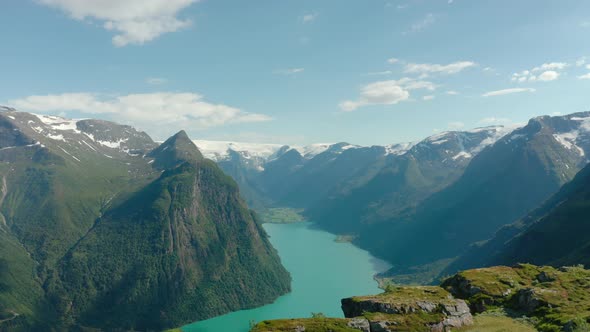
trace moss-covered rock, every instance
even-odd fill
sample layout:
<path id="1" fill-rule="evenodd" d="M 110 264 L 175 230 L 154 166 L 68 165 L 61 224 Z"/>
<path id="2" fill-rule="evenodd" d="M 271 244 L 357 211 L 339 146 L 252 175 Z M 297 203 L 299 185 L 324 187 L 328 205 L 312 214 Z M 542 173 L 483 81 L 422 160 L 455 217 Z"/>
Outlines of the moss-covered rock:
<path id="1" fill-rule="evenodd" d="M 542 331 L 551 331 L 574 330 L 587 322 L 590 318 L 590 271 L 580 267 L 566 267 L 558 269 L 551 267 L 542 267 L 526 264 L 521 264 L 514 267 L 508 267 L 504 266 L 470 270 L 459 273 L 443 282 L 442 286 L 455 296 L 464 299 L 469 303 L 472 310 L 479 313 L 498 307 L 506 308 L 520 315 L 525 315 L 535 320 L 537 328 Z"/>

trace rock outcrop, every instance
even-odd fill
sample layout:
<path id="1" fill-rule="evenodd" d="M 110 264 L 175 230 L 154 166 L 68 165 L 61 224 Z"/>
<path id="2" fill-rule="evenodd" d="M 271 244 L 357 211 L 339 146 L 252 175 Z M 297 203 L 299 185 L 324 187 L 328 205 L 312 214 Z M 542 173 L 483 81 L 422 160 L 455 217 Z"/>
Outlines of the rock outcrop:
<path id="1" fill-rule="evenodd" d="M 346 298 L 342 300 L 342 308 L 346 317 L 351 318 L 362 316 L 369 321 L 371 332 L 381 332 L 398 331 L 408 329 L 417 329 L 425 331 L 444 331 L 473 324 L 473 318 L 465 301 L 453 297 L 450 293 L 439 287 L 401 287 L 388 290 L 382 294 L 374 296 Z"/>

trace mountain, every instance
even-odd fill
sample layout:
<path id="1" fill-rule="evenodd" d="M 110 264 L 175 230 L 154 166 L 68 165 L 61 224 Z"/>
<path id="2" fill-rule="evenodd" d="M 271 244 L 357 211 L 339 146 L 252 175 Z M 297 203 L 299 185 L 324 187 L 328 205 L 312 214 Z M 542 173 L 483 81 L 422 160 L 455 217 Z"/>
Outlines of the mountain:
<path id="1" fill-rule="evenodd" d="M 220 141 L 194 140 L 194 142 L 203 153 L 205 157 L 215 161 L 224 172 L 236 180 L 244 197 L 249 205 L 259 210 L 263 210 L 267 207 L 276 203 L 275 196 L 285 190 L 287 186 L 274 187 L 275 176 L 281 183 L 285 176 L 290 175 L 293 168 L 300 166 L 305 160 L 310 160 L 330 147 L 330 144 L 314 144 L 307 146 L 293 146 L 274 144 L 247 143 Z M 296 155 L 300 157 L 301 161 L 294 161 L 290 158 Z"/>
<path id="2" fill-rule="evenodd" d="M 399 218 L 412 212 L 421 201 L 452 183 L 461 175 L 473 157 L 511 131 L 511 128 L 497 127 L 487 127 L 464 132 L 444 132 L 428 138 L 416 144 L 392 146 L 385 150 L 380 160 L 371 164 L 364 170 L 340 185 L 327 196 L 308 209 L 307 214 L 325 228 L 338 233 L 357 233 L 368 225 L 383 222 L 395 217 Z"/>
<path id="3" fill-rule="evenodd" d="M 180 132 L 159 146 L 146 134 L 129 127 L 98 120 L 74 120 L 25 113 L 4 107 L 0 115 L 0 169 L 1 187 L 0 204 L 0 314 L 11 319 L 2 324 L 2 329 L 15 330 L 121 329 L 160 330 L 231 311 L 269 303 L 290 289 L 290 278 L 256 218 L 241 198 L 236 183 L 222 172 L 212 161 L 206 160 L 185 133 Z"/>
<path id="4" fill-rule="evenodd" d="M 527 125 L 506 136 L 474 157 L 461 177 L 449 186 L 428 198 L 417 207 L 415 213 L 406 218 L 401 218 L 365 231 L 358 240 L 363 246 L 401 266 L 426 264 L 460 255 L 468 248 L 469 244 L 490 238 L 500 227 L 512 223 L 540 205 L 559 190 L 562 185 L 572 179 L 587 162 L 586 156 L 590 149 L 590 113 L 577 113 L 572 115 L 553 117 L 545 116 L 531 119 Z"/>
<path id="5" fill-rule="evenodd" d="M 581 264 L 590 266 L 590 224 L 587 217 L 590 213 L 590 166 L 586 166 L 572 181 L 562 187 L 558 193 L 548 200 L 540 207 L 516 222 L 502 228 L 489 240 L 474 245 L 470 250 L 451 265 L 448 270 L 460 269 L 469 266 L 488 266 L 496 263 L 507 264 L 514 264 L 518 262 L 526 262 L 556 266 Z"/>

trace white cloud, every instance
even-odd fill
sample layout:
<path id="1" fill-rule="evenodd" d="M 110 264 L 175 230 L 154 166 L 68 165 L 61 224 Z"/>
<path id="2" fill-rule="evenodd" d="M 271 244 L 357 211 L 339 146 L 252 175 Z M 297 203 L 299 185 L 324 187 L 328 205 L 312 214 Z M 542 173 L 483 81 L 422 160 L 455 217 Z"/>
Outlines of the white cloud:
<path id="1" fill-rule="evenodd" d="M 393 72 L 388 70 L 387 71 L 373 72 L 367 73 L 367 75 L 372 75 L 370 76 L 379 75 L 388 75 L 393 74 Z"/>
<path id="2" fill-rule="evenodd" d="M 587 58 L 588 57 L 582 56 L 584 57 L 580 57 L 576 62 L 576 66 L 579 67 L 584 66 L 586 64 Z"/>
<path id="3" fill-rule="evenodd" d="M 479 120 L 478 122 L 479 124 L 488 125 L 501 124 L 505 124 L 512 123 L 512 120 L 511 120 L 507 118 L 489 117 Z"/>
<path id="4" fill-rule="evenodd" d="M 161 85 L 167 83 L 168 80 L 164 78 L 160 78 L 155 77 L 151 78 L 149 78 L 145 81 L 149 84 L 152 85 Z"/>
<path id="5" fill-rule="evenodd" d="M 528 92 L 532 93 L 536 91 L 536 89 L 530 88 L 509 88 L 511 89 L 507 89 L 492 91 L 488 92 L 482 95 L 484 97 L 490 97 L 501 96 L 511 94 Z"/>
<path id="6" fill-rule="evenodd" d="M 232 123 L 260 122 L 272 120 L 269 116 L 262 114 L 248 113 L 236 108 L 221 104 L 216 104 L 205 101 L 203 96 L 195 93 L 174 93 L 161 92 L 157 93 L 135 94 L 113 97 L 90 93 L 68 93 L 56 95 L 38 95 L 9 101 L 9 104 L 20 110 L 41 113 L 53 113 L 73 111 L 89 114 L 101 114 L 105 117 L 129 123 L 156 132 L 173 129 L 194 129 L 214 127 Z"/>
<path id="7" fill-rule="evenodd" d="M 435 96 L 433 95 L 426 95 L 428 96 L 424 96 L 423 99 L 425 101 L 429 101 L 435 99 Z"/>
<path id="8" fill-rule="evenodd" d="M 114 45 L 120 47 L 132 44 L 142 44 L 151 41 L 164 34 L 177 31 L 188 27 L 193 23 L 189 20 L 184 20 L 177 18 L 177 13 L 200 0 L 71 0 L 37 0 L 42 4 L 62 10 L 74 19 L 82 21 L 88 19 L 102 22 L 103 28 L 110 31 L 114 31 L 115 35 L 112 39 Z"/>
<path id="9" fill-rule="evenodd" d="M 434 15 L 432 13 L 428 13 L 424 18 L 419 21 L 418 21 L 411 25 L 409 31 L 404 32 L 404 34 L 411 33 L 409 32 L 414 33 L 419 32 L 429 27 L 434 24 L 436 20 Z"/>
<path id="10" fill-rule="evenodd" d="M 455 74 L 460 72 L 466 69 L 471 67 L 476 66 L 476 63 L 469 61 L 460 61 L 444 65 L 438 64 L 422 64 L 410 63 L 406 65 L 405 70 L 406 73 L 424 74 L 428 75 L 429 74 Z"/>
<path id="11" fill-rule="evenodd" d="M 555 71 L 545 71 L 536 78 L 540 81 L 552 81 L 558 79 L 560 75 L 561 74 Z"/>
<path id="12" fill-rule="evenodd" d="M 409 99 L 411 90 L 418 90 L 420 89 L 432 91 L 436 89 L 436 85 L 434 83 L 426 81 L 422 81 L 409 78 L 403 78 L 399 80 L 394 80 L 380 81 L 369 84 L 361 88 L 360 96 L 358 100 L 351 100 L 345 101 L 339 104 L 342 111 L 349 112 L 364 106 L 375 105 L 393 105 Z"/>
<path id="13" fill-rule="evenodd" d="M 579 79 L 586 80 L 590 80 L 590 73 L 587 74 L 579 76 L 578 77 Z"/>
<path id="14" fill-rule="evenodd" d="M 399 59 L 395 58 L 390 58 L 386 61 L 390 64 L 394 64 L 399 62 Z"/>
<path id="15" fill-rule="evenodd" d="M 457 130 L 465 127 L 465 124 L 462 122 L 452 122 L 448 123 L 448 128 L 453 130 Z"/>
<path id="16" fill-rule="evenodd" d="M 561 71 L 570 66 L 568 63 L 560 62 L 552 62 L 550 63 L 545 63 L 540 66 L 534 68 L 530 70 L 524 70 L 520 72 L 513 74 L 511 80 L 514 82 L 524 83 L 525 82 L 533 82 L 540 81 L 542 82 L 553 81 L 559 78 Z"/>
<path id="17" fill-rule="evenodd" d="M 532 71 L 534 72 L 552 70 L 562 70 L 568 67 L 570 65 L 569 64 L 561 62 L 554 62 L 550 63 L 545 63 L 538 67 L 533 68 Z"/>
<path id="18" fill-rule="evenodd" d="M 450 90 L 445 93 L 448 95 L 459 95 L 459 92 L 452 90 Z"/>
<path id="19" fill-rule="evenodd" d="M 319 15 L 318 13 L 310 13 L 312 14 L 307 14 L 302 17 L 301 19 L 303 23 L 309 23 L 316 20 Z"/>
<path id="20" fill-rule="evenodd" d="M 284 75 L 292 75 L 304 72 L 305 69 L 303 68 L 289 68 L 287 69 L 283 69 L 274 71 L 275 74 Z"/>

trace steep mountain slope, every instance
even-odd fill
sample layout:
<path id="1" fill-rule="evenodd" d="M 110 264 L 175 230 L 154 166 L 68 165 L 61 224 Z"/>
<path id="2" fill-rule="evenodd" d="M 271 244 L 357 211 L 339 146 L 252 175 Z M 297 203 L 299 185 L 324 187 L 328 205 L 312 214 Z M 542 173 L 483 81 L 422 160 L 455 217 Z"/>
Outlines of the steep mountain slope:
<path id="1" fill-rule="evenodd" d="M 399 218 L 412 213 L 416 206 L 424 199 L 455 181 L 462 173 L 473 157 L 512 129 L 502 127 L 489 127 L 466 132 L 446 132 L 428 138 L 413 146 L 398 147 L 387 154 L 382 162 L 372 164 L 370 168 L 343 183 L 326 198 L 314 205 L 307 213 L 311 218 L 332 231 L 356 233 L 366 225 L 382 222 L 395 217 Z"/>
<path id="2" fill-rule="evenodd" d="M 362 245 L 400 265 L 428 263 L 440 259 L 453 257 L 463 252 L 470 243 L 487 239 L 499 228 L 521 217 L 550 197 L 566 182 L 573 178 L 577 171 L 586 164 L 586 152 L 590 152 L 588 121 L 590 113 L 579 113 L 560 117 L 540 117 L 531 120 L 528 125 L 503 138 L 474 158 L 461 177 L 455 183 L 426 200 L 417 208 L 417 212 L 408 218 L 370 229 L 360 239 Z"/>
<path id="3" fill-rule="evenodd" d="M 513 264 L 519 262 L 539 263 L 556 266 L 581 264 L 590 266 L 590 223 L 587 218 L 590 213 L 590 166 L 586 166 L 571 182 L 567 184 L 555 195 L 542 206 L 517 222 L 503 228 L 490 240 L 473 246 L 470 251 L 455 262 L 449 269 L 458 269 L 467 266 L 485 266 L 497 263 L 506 264 Z"/>
<path id="4" fill-rule="evenodd" d="M 155 150 L 155 166 L 163 163 L 158 159 L 160 151 L 174 151 L 180 166 L 165 171 L 158 180 L 106 213 L 89 233 L 70 251 L 61 264 L 61 277 L 64 297 L 71 299 L 73 316 L 84 325 L 112 328 L 121 327 L 145 330 L 179 325 L 193 320 L 273 301 L 278 296 L 289 290 L 288 276 L 251 212 L 240 199 L 236 184 L 219 170 L 213 162 L 202 158 L 184 159 L 187 155 L 196 156 L 198 151 L 194 145 L 190 155 L 188 146 L 193 144 L 182 131 Z M 170 163 L 169 154 L 164 154 L 164 163 Z"/>
<path id="5" fill-rule="evenodd" d="M 54 276 L 54 265 L 87 231 L 113 198 L 122 192 L 143 184 L 156 174 L 146 162 L 123 151 L 120 146 L 110 147 L 101 143 L 114 142 L 105 137 L 99 142 L 84 134 L 77 128 L 74 121 L 6 110 L 0 116 L 0 175 L 2 182 L 1 218 L 3 227 L 2 269 L 12 272 L 0 280 L 9 286 L 2 289 L 0 297 L 8 300 L 0 305 L 4 311 L 18 313 L 19 317 L 9 323 L 25 326 L 45 323 L 54 318 L 55 314 L 42 288 L 45 281 Z M 111 129 L 114 133 L 123 127 L 111 123 Z M 153 143 L 149 137 L 144 142 L 146 149 Z"/>
<path id="6" fill-rule="evenodd" d="M 266 303 L 289 290 L 289 277 L 253 215 L 242 201 L 235 183 L 227 177 L 211 161 L 206 161 L 183 131 L 158 147 L 148 136 L 129 127 L 96 120 L 77 121 L 18 112 L 5 108 L 0 114 L 0 240 L 0 313 L 2 317 L 15 316 L 0 327 L 12 330 L 62 330 L 81 325 L 106 328 L 125 328 L 158 329 L 209 317 L 216 314 Z"/>

